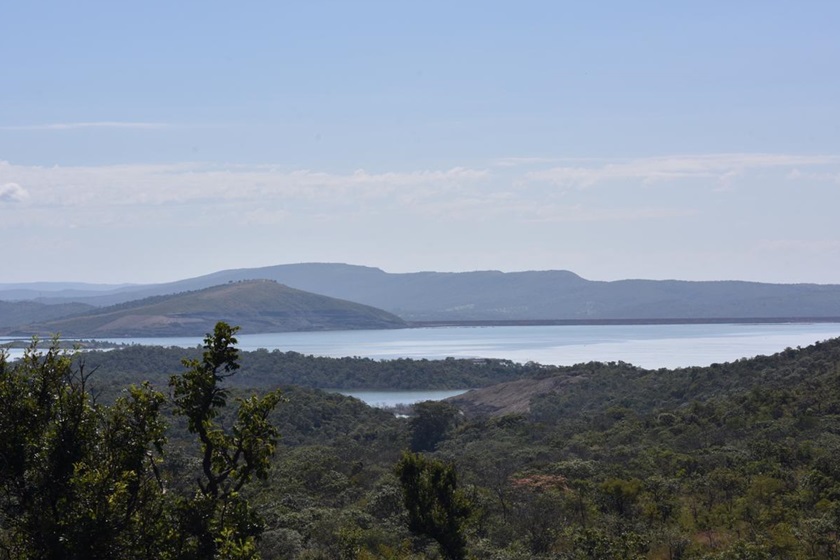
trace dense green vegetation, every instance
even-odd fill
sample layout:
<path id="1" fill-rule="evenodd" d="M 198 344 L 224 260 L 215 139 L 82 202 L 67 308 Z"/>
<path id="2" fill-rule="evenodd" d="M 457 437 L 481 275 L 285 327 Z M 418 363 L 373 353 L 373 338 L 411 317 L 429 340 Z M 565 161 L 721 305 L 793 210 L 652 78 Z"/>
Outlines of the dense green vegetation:
<path id="1" fill-rule="evenodd" d="M 56 344 L 41 353 L 34 344 L 20 361 L 11 365 L 0 355 L 0 552 L 10 559 L 58 559 L 154 558 L 180 560 L 218 558 L 256 558 L 255 538 L 263 531 L 259 516 L 240 493 L 251 479 L 266 479 L 279 432 L 267 418 L 281 398 L 278 390 L 240 400 L 233 420 L 222 424 L 217 418 L 226 406 L 230 391 L 221 383 L 238 370 L 235 329 L 218 322 L 212 335 L 207 335 L 202 359 L 184 360 L 185 373 L 171 377 L 173 417 L 186 419 L 188 433 L 197 435 L 197 467 L 165 465 L 166 424 L 161 413 L 166 397 L 147 383 L 132 387 L 110 405 L 101 405 L 88 390 L 89 375 L 82 365 L 76 370 L 69 355 L 59 350 Z"/>
<path id="2" fill-rule="evenodd" d="M 219 384 L 230 388 L 226 401 L 246 394 L 248 385 L 267 395 L 281 383 L 368 387 L 366 380 L 385 380 L 380 388 L 433 382 L 449 375 L 477 386 L 505 380 L 518 380 L 500 392 L 556 379 L 555 390 L 532 394 L 528 411 L 513 415 L 463 414 L 449 402 L 417 405 L 413 418 L 402 419 L 349 398 L 299 386 L 285 386 L 282 400 L 266 419 L 280 434 L 275 454 L 259 473 L 265 475 L 233 496 L 249 523 L 238 525 L 240 549 L 267 558 L 318 559 L 409 559 L 434 558 L 527 559 L 840 559 L 840 339 L 764 357 L 701 368 L 650 371 L 622 363 L 584 364 L 568 368 L 452 360 L 426 362 L 312 358 L 290 353 L 260 351 L 241 355 L 242 368 Z M 156 386 L 165 387 L 173 367 L 169 356 L 188 356 L 188 373 L 202 363 L 202 350 L 132 348 L 85 354 L 86 385 L 119 411 L 138 399 L 151 408 L 155 387 L 124 390 L 126 380 L 151 379 Z M 195 477 L 207 482 L 225 470 L 223 459 L 211 460 L 209 474 L 201 465 L 207 450 L 190 430 L 189 416 L 170 416 L 171 408 L 161 400 L 162 417 L 170 424 L 163 455 L 153 446 L 161 432 L 152 424 L 145 439 L 161 475 L 183 501 L 195 496 Z M 9 420 L 10 401 L 3 401 L 4 457 L 35 428 Z M 15 516 L 3 509 L 1 541 L 9 552 Z M 238 416 L 220 407 L 216 425 L 232 427 Z M 128 524 L 126 531 L 138 543 L 156 534 Z M 120 505 L 88 500 L 75 502 L 74 515 L 95 503 Z M 173 384 L 175 404 L 184 413 L 184 394 Z M 89 461 L 82 456 L 71 471 L 82 473 Z M 143 479 L 154 488 L 157 478 L 147 473 Z M 51 485 L 33 483 L 36 489 L 53 491 Z M 218 557 L 234 553 L 217 546 Z M 194 528 L 190 543 L 201 543 Z M 8 507 L 8 489 L 1 504 Z"/>
<path id="3" fill-rule="evenodd" d="M 457 389 L 486 386 L 495 383 L 540 375 L 548 371 L 561 371 L 556 368 L 533 363 L 519 364 L 506 360 L 483 359 L 473 360 L 419 360 L 401 359 L 380 361 L 367 358 L 333 358 L 309 356 L 293 352 L 259 350 L 241 353 L 241 372 L 232 382 L 241 386 L 256 387 L 272 387 L 290 385 L 327 389 L 371 389 L 394 390 L 429 389 Z M 85 352 L 81 357 L 89 368 L 96 368 L 102 382 L 136 383 L 142 380 L 162 381 L 180 369 L 180 361 L 184 356 L 193 357 L 201 353 L 199 349 L 167 348 L 136 345 L 104 352 L 96 351 Z"/>
<path id="4" fill-rule="evenodd" d="M 562 553 L 559 557 L 602 558 L 837 558 L 840 471 L 835 466 L 840 438 L 840 341 L 835 340 L 800 350 L 787 350 L 775 356 L 703 368 L 651 372 L 623 364 L 582 366 L 580 379 L 561 394 L 547 394 L 535 400 L 528 416 L 487 419 L 467 424 L 438 448 L 438 455 L 456 462 L 471 482 L 484 489 L 489 525 L 487 534 L 494 546 L 511 550 L 524 545 L 530 554 Z M 503 539 L 506 524 L 494 525 L 501 520 L 529 520 Z M 538 520 L 547 518 L 564 520 L 539 529 Z"/>

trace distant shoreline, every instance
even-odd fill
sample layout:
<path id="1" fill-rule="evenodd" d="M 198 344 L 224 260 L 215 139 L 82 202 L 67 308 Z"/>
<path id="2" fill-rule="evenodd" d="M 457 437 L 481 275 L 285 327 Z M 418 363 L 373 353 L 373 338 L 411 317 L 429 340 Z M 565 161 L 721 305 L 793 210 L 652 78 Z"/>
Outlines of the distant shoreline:
<path id="1" fill-rule="evenodd" d="M 515 320 L 477 320 L 427 321 L 406 321 L 408 328 L 451 327 L 540 326 L 633 325 L 642 325 L 725 324 L 772 324 L 825 323 L 840 323 L 840 317 L 776 317 L 760 318 L 661 318 L 639 319 L 568 319 L 546 320 L 529 319 Z"/>
<path id="2" fill-rule="evenodd" d="M 558 319 L 554 320 L 534 319 L 504 320 L 469 320 L 405 321 L 405 326 L 394 327 L 390 330 L 454 327 L 509 327 L 532 326 L 599 326 L 692 325 L 751 324 L 840 324 L 840 317 L 776 317 L 760 318 L 660 318 L 638 319 Z M 160 338 L 175 337 L 202 338 L 200 334 L 173 334 L 169 335 L 147 335 L 103 336 L 99 338 L 93 335 L 63 338 L 61 342 L 63 347 L 70 348 L 77 345 L 85 349 L 99 349 L 121 347 L 122 343 L 106 342 L 112 338 Z M 15 349 L 26 348 L 31 344 L 32 336 L 0 333 L 0 349 Z M 306 330 L 248 332 L 247 334 L 268 334 L 340 331 L 347 330 L 360 331 L 381 329 L 314 329 Z M 42 338 L 42 342 L 49 339 Z"/>

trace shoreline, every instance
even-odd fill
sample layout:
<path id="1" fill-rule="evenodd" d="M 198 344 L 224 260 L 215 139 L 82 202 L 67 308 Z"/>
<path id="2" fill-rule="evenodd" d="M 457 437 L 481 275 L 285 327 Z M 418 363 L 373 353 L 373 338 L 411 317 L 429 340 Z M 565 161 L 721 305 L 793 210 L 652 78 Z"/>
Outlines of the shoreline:
<path id="1" fill-rule="evenodd" d="M 454 320 L 406 321 L 408 328 L 451 327 L 533 326 L 571 326 L 602 325 L 671 325 L 694 324 L 800 324 L 823 323 L 840 323 L 840 317 L 773 317 L 741 318 L 660 318 L 638 319 L 531 319 L 511 320 Z"/>

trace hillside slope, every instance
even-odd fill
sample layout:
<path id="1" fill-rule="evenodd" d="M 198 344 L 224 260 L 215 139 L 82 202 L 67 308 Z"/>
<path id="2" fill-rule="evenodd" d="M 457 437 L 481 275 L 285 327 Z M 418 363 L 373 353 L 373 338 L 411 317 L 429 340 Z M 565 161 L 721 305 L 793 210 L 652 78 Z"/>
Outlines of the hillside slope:
<path id="1" fill-rule="evenodd" d="M 85 313 L 95 309 L 92 305 L 74 302 L 54 304 L 50 305 L 33 301 L 0 301 L 0 329 L 11 327 L 25 323 L 49 321 L 60 318 Z"/>
<path id="2" fill-rule="evenodd" d="M 18 335 L 47 334 L 59 332 L 66 337 L 173 336 L 199 336 L 211 331 L 217 321 L 222 320 L 241 327 L 243 333 L 321 330 L 376 329 L 404 327 L 404 321 L 384 311 L 363 305 L 293 289 L 273 281 L 253 280 L 225 284 L 195 291 L 166 296 L 157 296 L 99 309 L 87 314 L 15 329 L 11 334 Z"/>
<path id="3" fill-rule="evenodd" d="M 705 401 L 738 395 L 757 390 L 784 390 L 794 387 L 814 386 L 819 379 L 840 374 L 840 338 L 835 338 L 802 348 L 788 349 L 770 356 L 761 356 L 703 367 L 649 370 L 624 363 L 588 363 L 542 370 L 539 375 L 475 389 L 447 400 L 470 416 L 502 416 L 508 414 L 528 414 L 535 418 L 556 417 L 574 418 L 582 414 L 602 413 L 612 407 L 629 408 L 640 414 L 659 408 L 677 408 L 692 400 Z"/>
<path id="4" fill-rule="evenodd" d="M 454 273 L 424 272 L 393 274 L 375 268 L 343 264 L 305 263 L 246 269 L 228 270 L 172 283 L 121 289 L 110 292 L 90 292 L 89 297 L 75 297 L 71 300 L 102 306 L 144 297 L 201 289 L 225 283 L 257 278 L 273 280 L 294 288 L 380 308 L 411 321 L 517 321 L 538 320 L 599 321 L 755 319 L 804 318 L 840 318 L 840 285 L 799 284 L 795 285 L 732 281 L 621 280 L 608 282 L 587 280 L 569 271 L 559 270 L 515 272 L 483 271 Z M 46 302 L 68 302 L 67 297 L 51 297 L 38 300 Z"/>

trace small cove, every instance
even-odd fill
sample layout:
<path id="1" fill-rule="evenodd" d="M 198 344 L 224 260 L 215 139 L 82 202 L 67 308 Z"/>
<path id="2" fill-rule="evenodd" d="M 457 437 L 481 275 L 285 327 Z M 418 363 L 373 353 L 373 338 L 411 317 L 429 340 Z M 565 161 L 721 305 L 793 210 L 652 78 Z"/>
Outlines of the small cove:
<path id="1" fill-rule="evenodd" d="M 388 408 L 400 405 L 409 405 L 419 402 L 431 400 L 435 401 L 457 396 L 466 392 L 468 390 L 444 390 L 422 391 L 354 391 L 336 390 L 330 392 L 335 392 L 347 396 L 356 398 L 371 406 L 382 408 Z"/>

